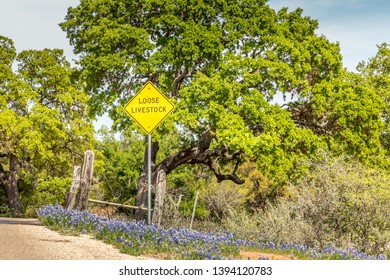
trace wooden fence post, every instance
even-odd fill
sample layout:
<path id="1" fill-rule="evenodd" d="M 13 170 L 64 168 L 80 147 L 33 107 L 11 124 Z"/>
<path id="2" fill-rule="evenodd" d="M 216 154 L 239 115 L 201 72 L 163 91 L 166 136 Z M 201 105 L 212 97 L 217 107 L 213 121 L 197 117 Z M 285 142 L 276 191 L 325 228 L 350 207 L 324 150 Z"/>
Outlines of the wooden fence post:
<path id="1" fill-rule="evenodd" d="M 160 170 L 157 175 L 156 184 L 156 191 L 154 209 L 152 220 L 152 224 L 156 224 L 159 226 L 161 222 L 163 211 L 163 206 L 166 188 L 166 174 L 164 170 Z"/>
<path id="2" fill-rule="evenodd" d="M 89 196 L 93 173 L 94 153 L 92 150 L 87 150 L 85 153 L 84 157 L 84 161 L 82 171 L 80 183 L 80 191 L 77 203 L 75 209 L 82 211 L 87 209 Z"/>
<path id="3" fill-rule="evenodd" d="M 183 194 L 179 195 L 178 202 L 175 204 L 174 202 L 174 208 L 175 206 L 174 213 L 174 219 L 175 221 L 179 213 L 179 210 L 181 202 L 183 195 L 181 195 Z"/>
<path id="4" fill-rule="evenodd" d="M 196 194 L 195 201 L 194 200 L 194 205 L 191 219 L 189 228 L 192 229 L 193 222 L 195 215 L 197 203 L 199 194 L 199 190 Z"/>
<path id="5" fill-rule="evenodd" d="M 77 192 L 78 189 L 80 184 L 80 177 L 81 167 L 79 166 L 75 166 L 74 169 L 71 188 L 66 200 L 65 205 L 65 209 L 69 210 L 73 209 Z"/>

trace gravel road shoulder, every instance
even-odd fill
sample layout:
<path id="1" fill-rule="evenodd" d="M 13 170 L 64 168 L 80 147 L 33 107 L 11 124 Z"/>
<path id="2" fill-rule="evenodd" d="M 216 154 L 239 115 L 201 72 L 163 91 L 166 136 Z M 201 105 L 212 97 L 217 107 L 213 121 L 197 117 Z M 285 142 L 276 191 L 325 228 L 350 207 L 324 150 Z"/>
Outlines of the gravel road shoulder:
<path id="1" fill-rule="evenodd" d="M 0 218 L 0 260 L 141 260 L 147 258 L 131 256 L 126 254 L 121 254 L 118 249 L 88 235 L 72 236 L 66 236 L 39 225 L 39 221 L 32 219 L 18 219 Z"/>

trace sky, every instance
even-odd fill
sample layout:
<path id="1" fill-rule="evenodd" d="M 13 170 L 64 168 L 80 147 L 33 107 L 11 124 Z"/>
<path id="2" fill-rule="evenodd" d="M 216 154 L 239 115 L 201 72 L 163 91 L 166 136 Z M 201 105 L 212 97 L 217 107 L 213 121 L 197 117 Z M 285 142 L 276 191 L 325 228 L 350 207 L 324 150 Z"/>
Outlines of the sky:
<path id="1" fill-rule="evenodd" d="M 385 42 L 390 43 L 390 1 L 386 0 L 271 0 L 267 3 L 273 8 L 277 10 L 283 7 L 288 7 L 290 11 L 294 10 L 298 7 L 303 8 L 303 15 L 318 20 L 319 26 L 317 33 L 325 36 L 329 40 L 340 44 L 344 67 L 354 71 L 358 63 L 362 60 L 366 61 L 376 55 L 377 45 Z M 80 0 L 0 0 L 0 35 L 5 36 L 13 40 L 18 52 L 28 49 L 58 48 L 63 49 L 67 58 L 71 61 L 75 59 L 73 52 L 65 33 L 60 28 L 58 24 L 63 22 L 69 6 L 76 6 Z M 108 120 L 100 120 L 94 126 L 99 126 Z"/>
<path id="2" fill-rule="evenodd" d="M 75 58 L 73 54 L 73 49 L 70 45 L 65 33 L 59 28 L 59 23 L 63 22 L 69 6 L 76 6 L 80 0 L 0 0 L 0 35 L 7 37 L 13 40 L 17 51 L 19 52 L 23 50 L 30 49 L 59 48 L 64 50 L 66 57 L 70 60 Z"/>
<path id="3" fill-rule="evenodd" d="M 300 6 L 303 10 L 303 15 L 318 20 L 319 26 L 317 33 L 323 35 L 331 42 L 339 42 L 343 59 L 343 64 L 349 71 L 354 71 L 358 63 L 363 60 L 366 61 L 377 53 L 377 45 L 384 43 L 390 43 L 390 1 L 386 0 L 272 0 L 268 2 L 272 8 L 278 10 L 282 7 L 288 7 L 291 11 Z"/>

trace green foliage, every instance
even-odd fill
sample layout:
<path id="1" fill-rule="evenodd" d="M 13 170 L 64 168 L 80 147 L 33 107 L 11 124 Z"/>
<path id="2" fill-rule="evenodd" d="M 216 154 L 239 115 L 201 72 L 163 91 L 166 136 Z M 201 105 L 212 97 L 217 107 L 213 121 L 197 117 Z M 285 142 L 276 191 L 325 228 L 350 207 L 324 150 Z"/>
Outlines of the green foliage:
<path id="1" fill-rule="evenodd" d="M 4 190 L 5 189 L 0 188 L 0 217 L 9 217 L 13 215 L 12 211 L 9 208 L 6 194 Z"/>
<path id="2" fill-rule="evenodd" d="M 383 123 L 381 117 L 384 107 L 383 99 L 365 81 L 360 75 L 352 73 L 345 73 L 337 79 L 332 79 L 328 83 L 316 86 L 314 90 L 314 95 L 311 102 L 312 112 L 325 120 L 317 122 L 326 130 L 323 137 L 327 142 L 331 151 L 338 155 L 346 154 L 357 158 L 364 161 L 371 156 L 381 154 L 381 149 L 380 136 L 383 131 Z"/>
<path id="3" fill-rule="evenodd" d="M 183 201 L 182 202 L 179 209 L 180 213 L 189 220 L 190 216 L 191 218 L 192 216 L 195 200 L 195 194 L 191 194 L 193 195 L 189 197 Z M 206 204 L 202 201 L 198 200 L 197 203 L 195 211 L 195 218 L 201 220 L 210 216 L 210 212 L 205 205 Z"/>
<path id="4" fill-rule="evenodd" d="M 52 177 L 54 178 L 43 178 L 39 179 L 36 187 L 32 186 L 33 187 L 30 191 L 24 190 L 22 193 L 22 202 L 24 206 L 26 216 L 32 217 L 36 217 L 36 210 L 45 205 L 56 204 L 64 205 L 67 195 L 69 191 L 72 180 L 70 176 L 66 178 Z"/>
<path id="5" fill-rule="evenodd" d="M 97 141 L 96 148 L 102 155 L 103 167 L 94 174 L 99 180 L 98 190 L 96 190 L 94 195 L 103 200 L 107 200 L 115 202 L 122 202 L 130 200 L 134 203 L 134 197 L 136 194 L 136 180 L 143 167 L 143 157 L 144 141 L 142 136 L 132 135 L 128 136 L 130 137 L 122 136 L 120 140 L 115 138 L 115 134 L 111 132 L 106 128 L 102 128 L 99 132 L 100 141 Z"/>
<path id="6" fill-rule="evenodd" d="M 196 194 L 198 192 L 200 193 L 195 210 L 195 218 L 201 220 L 209 217 L 210 213 L 201 194 L 201 189 L 210 182 L 211 175 L 208 170 L 199 165 L 193 166 L 181 166 L 173 171 L 167 182 L 168 187 L 167 192 L 171 197 L 171 201 L 168 199 L 164 200 L 167 205 L 172 204 L 172 199 L 178 200 L 174 202 L 177 203 L 180 196 L 182 196 L 181 203 L 174 209 L 169 209 L 168 205 L 165 213 L 165 217 L 168 221 L 176 210 L 178 215 L 179 213 L 184 220 L 191 217 L 193 212 Z M 180 225 L 173 221 L 173 224 Z"/>
<path id="7" fill-rule="evenodd" d="M 381 116 L 384 122 L 385 127 L 382 131 L 381 139 L 381 143 L 389 156 L 390 154 L 390 95 L 388 90 L 390 83 L 390 72 L 389 68 L 390 58 L 390 45 L 385 43 L 378 46 L 378 51 L 375 57 L 371 58 L 368 62 L 363 62 L 359 64 L 358 68 L 357 68 L 365 80 L 382 99 L 384 102 L 384 107 L 381 113 Z"/>
<path id="8" fill-rule="evenodd" d="M 53 182 L 58 178 L 71 177 L 73 165 L 81 162 L 85 150 L 90 147 L 93 140 L 93 128 L 86 115 L 87 109 L 86 103 L 88 99 L 78 83 L 72 79 L 74 71 L 63 55 L 63 50 L 30 50 L 16 54 L 12 40 L 0 36 L 0 57 L 5 58 L 0 61 L 0 97 L 0 185 L 5 188 L 14 189 L 19 186 L 27 208 L 28 201 L 41 183 L 46 190 L 45 180 Z M 36 202 L 38 207 L 46 198 L 38 198 Z M 26 186 L 26 193 L 21 189 Z M 12 66 L 17 63 L 15 71 Z M 12 209 L 17 205 L 10 205 Z"/>

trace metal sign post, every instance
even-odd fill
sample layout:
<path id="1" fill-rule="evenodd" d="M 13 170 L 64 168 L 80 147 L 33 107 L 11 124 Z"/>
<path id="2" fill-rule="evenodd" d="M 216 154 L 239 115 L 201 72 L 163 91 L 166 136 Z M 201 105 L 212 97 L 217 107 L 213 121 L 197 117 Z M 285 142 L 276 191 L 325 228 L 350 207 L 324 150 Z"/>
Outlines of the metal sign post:
<path id="1" fill-rule="evenodd" d="M 147 221 L 150 226 L 151 223 L 151 134 L 148 134 L 148 216 Z"/>

